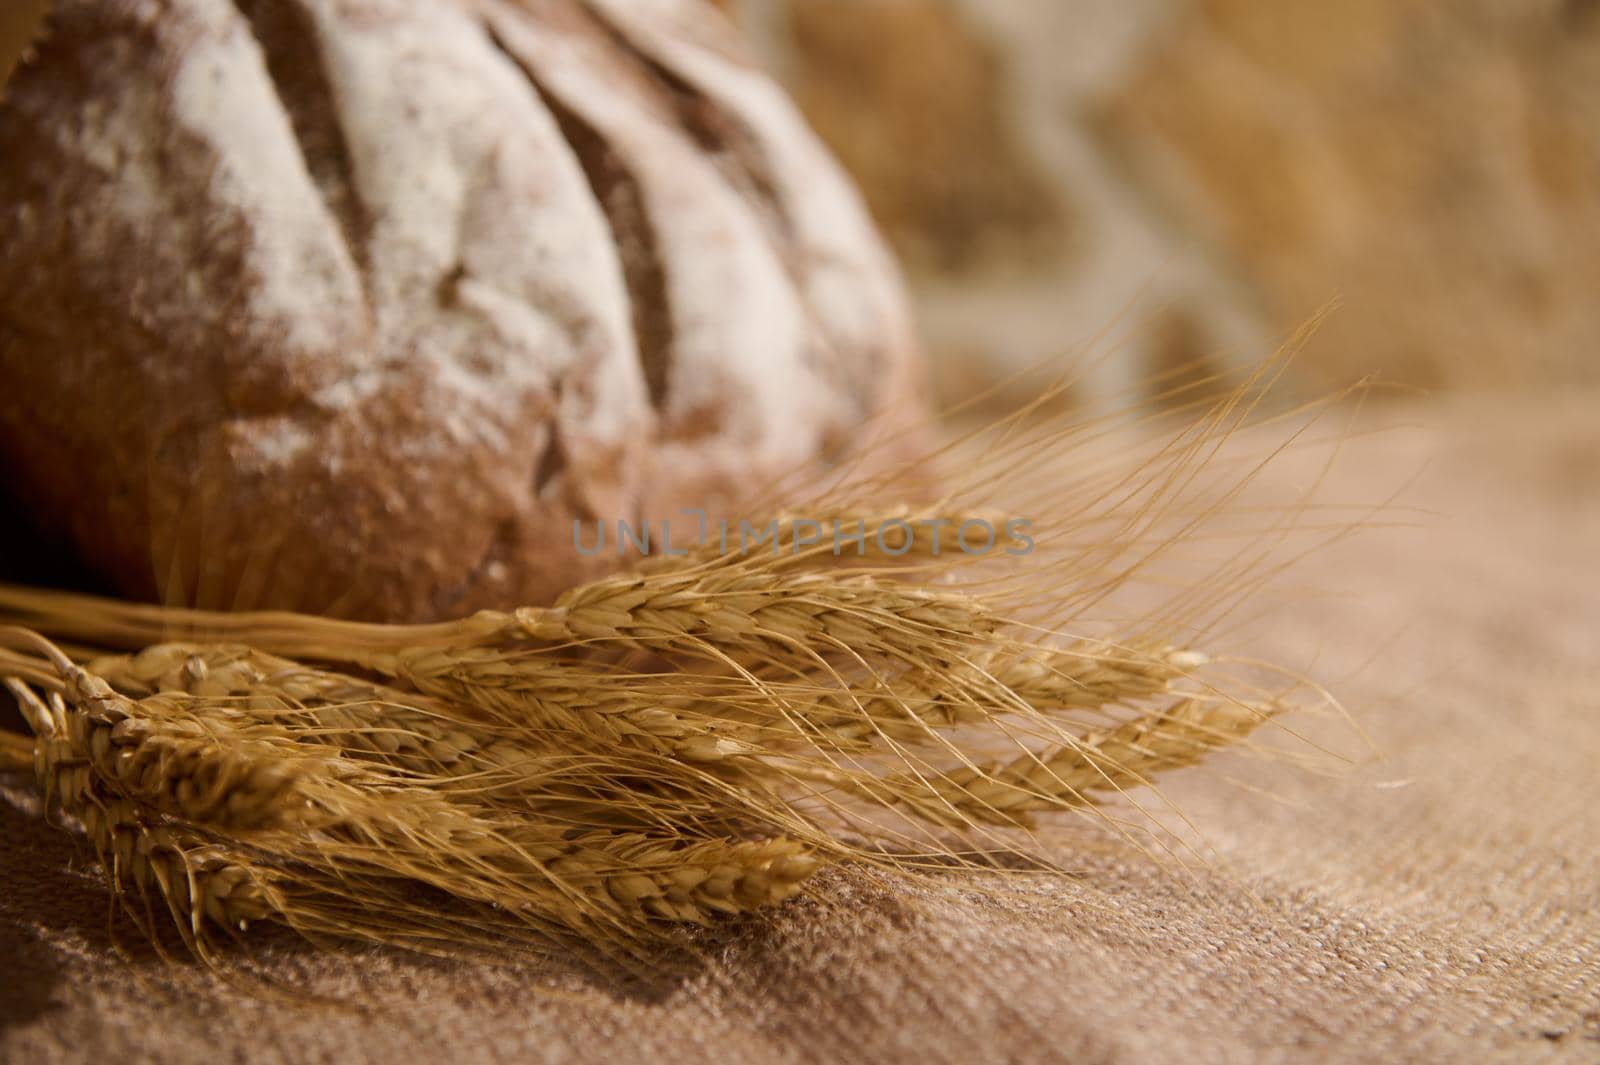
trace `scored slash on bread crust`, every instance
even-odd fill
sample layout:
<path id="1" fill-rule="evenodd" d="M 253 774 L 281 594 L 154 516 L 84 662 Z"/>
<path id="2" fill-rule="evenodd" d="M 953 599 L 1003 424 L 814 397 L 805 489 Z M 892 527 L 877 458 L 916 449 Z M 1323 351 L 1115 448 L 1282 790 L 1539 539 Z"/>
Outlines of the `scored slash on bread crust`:
<path id="1" fill-rule="evenodd" d="M 580 0 L 178 0 L 162 5 L 60 0 L 40 59 L 19 73 L 0 112 L 0 321 L 0 491 L 49 541 L 66 543 L 91 578 L 126 595 L 218 607 L 282 607 L 394 621 L 422 621 L 507 602 L 544 602 L 617 560 L 581 559 L 573 548 L 572 520 L 661 520 L 684 506 L 728 507 L 797 467 L 894 465 L 908 456 L 923 406 L 917 356 L 898 277 L 855 194 L 778 89 L 737 56 L 737 35 L 704 3 L 611 4 Z M 878 429 L 904 446 L 869 444 Z"/>

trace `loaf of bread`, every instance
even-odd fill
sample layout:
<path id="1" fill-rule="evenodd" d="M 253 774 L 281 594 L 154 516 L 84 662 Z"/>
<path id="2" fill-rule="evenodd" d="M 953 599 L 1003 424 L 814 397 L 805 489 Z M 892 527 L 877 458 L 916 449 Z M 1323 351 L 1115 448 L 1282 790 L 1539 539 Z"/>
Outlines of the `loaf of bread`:
<path id="1" fill-rule="evenodd" d="M 11 520 L 66 556 L 94 583 L 126 595 L 219 607 L 304 609 L 387 621 L 437 619 L 490 605 L 542 602 L 618 558 L 580 555 L 573 520 L 644 523 L 688 506 L 727 507 L 794 467 L 873 469 L 902 456 L 922 413 L 917 355 L 896 273 L 853 191 L 774 84 L 741 58 L 736 34 L 706 0 L 56 0 L 44 41 L 12 77 L 0 109 L 0 483 Z"/>

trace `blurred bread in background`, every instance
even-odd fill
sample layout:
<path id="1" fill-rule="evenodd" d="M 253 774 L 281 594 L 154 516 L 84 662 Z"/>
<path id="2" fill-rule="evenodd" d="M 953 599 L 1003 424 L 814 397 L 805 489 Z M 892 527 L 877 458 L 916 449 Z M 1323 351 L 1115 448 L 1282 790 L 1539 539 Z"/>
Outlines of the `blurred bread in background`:
<path id="1" fill-rule="evenodd" d="M 1427 389 L 1534 389 L 1596 380 L 1600 370 L 1600 4 L 1590 0 L 1458 0 L 1354 0 L 1336 5 L 1247 0 L 729 0 L 734 13 L 858 182 L 912 274 L 920 316 L 946 397 L 962 397 L 1024 365 L 1066 354 L 1110 326 L 1079 398 L 1108 404 L 1158 370 L 1197 358 L 1223 364 L 1259 357 L 1332 298 L 1343 304 L 1298 364 L 1308 388 L 1340 384 L 1366 374 Z"/>

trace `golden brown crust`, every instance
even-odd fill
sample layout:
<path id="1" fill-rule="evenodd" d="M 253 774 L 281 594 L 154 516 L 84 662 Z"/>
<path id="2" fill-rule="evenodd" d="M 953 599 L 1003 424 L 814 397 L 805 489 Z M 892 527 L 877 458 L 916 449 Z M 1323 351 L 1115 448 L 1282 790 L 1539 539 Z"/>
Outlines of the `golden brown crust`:
<path id="1" fill-rule="evenodd" d="M 699 0 L 630 4 L 550 0 L 62 0 L 39 60 L 17 74 L 0 125 L 0 488 L 105 582 L 130 595 L 217 606 L 286 607 L 390 620 L 423 620 L 511 602 L 539 602 L 615 561 L 583 560 L 572 549 L 573 518 L 635 521 L 689 504 L 722 507 L 794 466 L 849 459 L 872 421 L 900 427 L 921 412 L 915 352 L 896 275 L 855 196 L 778 91 L 731 53 L 736 39 Z"/>

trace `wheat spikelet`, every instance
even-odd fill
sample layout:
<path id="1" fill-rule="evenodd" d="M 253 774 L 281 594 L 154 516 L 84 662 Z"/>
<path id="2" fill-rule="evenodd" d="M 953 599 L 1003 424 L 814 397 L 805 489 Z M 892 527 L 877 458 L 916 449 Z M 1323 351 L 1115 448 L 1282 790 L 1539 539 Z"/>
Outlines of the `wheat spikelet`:
<path id="1" fill-rule="evenodd" d="M 720 917 L 746 915 L 778 904 L 795 895 L 822 863 L 799 843 L 781 839 L 750 842 L 715 840 L 674 843 L 636 833 L 587 834 L 566 842 L 548 859 L 551 877 L 584 895 L 609 899 L 623 912 L 641 917 L 702 924 Z"/>
<path id="2" fill-rule="evenodd" d="M 1090 708 L 1167 693 L 1173 683 L 1207 662 L 1205 654 L 1161 645 L 1146 648 L 1098 643 L 1063 649 L 1028 648 L 994 654 L 980 661 L 978 667 L 999 684 L 1021 696 L 1028 704 L 1044 709 Z"/>
<path id="3" fill-rule="evenodd" d="M 91 777 L 119 796 L 139 802 L 152 810 L 227 832 L 313 827 L 319 820 L 310 797 L 310 783 L 328 771 L 328 760 L 304 757 L 303 749 L 285 735 L 236 734 L 235 725 L 219 715 L 201 720 L 159 696 L 140 702 L 118 695 L 101 679 L 69 664 L 46 710 L 36 698 L 29 704 L 49 722 L 39 734 L 38 769 L 42 782 L 72 804 L 89 791 Z"/>
<path id="4" fill-rule="evenodd" d="M 791 712 L 787 719 L 820 742 L 851 747 L 885 740 L 913 744 L 928 740 L 933 730 L 978 725 L 1012 713 L 1041 717 L 1072 710 L 1093 710 L 1115 704 L 1125 704 L 1169 692 L 1172 684 L 1205 659 L 1195 653 L 1163 648 L 1144 650 L 1086 645 L 1064 650 L 1037 648 L 996 650 L 975 654 L 963 668 L 942 673 L 912 669 L 875 677 L 863 686 L 808 689 L 771 683 L 766 690 Z"/>
<path id="5" fill-rule="evenodd" d="M 487 648 L 453 652 L 430 652 L 415 658 L 398 656 L 398 676 L 427 695 L 480 708 L 494 720 L 505 725 L 584 738 L 599 744 L 657 752 L 693 762 L 715 762 L 748 751 L 734 722 L 716 715 L 692 689 L 692 679 L 676 674 L 659 681 L 525 656 L 506 656 Z"/>
<path id="6" fill-rule="evenodd" d="M 241 931 L 252 922 L 282 915 L 284 901 L 269 872 L 208 839 L 166 823 L 136 802 L 116 794 L 97 780 L 92 768 L 96 761 L 83 729 L 69 727 L 74 716 L 58 693 L 52 693 L 48 701 L 14 678 L 6 684 L 39 732 L 35 741 L 34 766 L 42 790 L 65 814 L 79 821 L 112 881 L 123 889 L 160 895 L 186 936 L 200 936 L 202 918 Z"/>
<path id="7" fill-rule="evenodd" d="M 803 668 L 815 665 L 823 654 L 846 652 L 859 656 L 878 654 L 898 658 L 934 660 L 953 639 L 982 639 L 1003 624 L 976 600 L 959 592 L 881 583 L 868 576 L 834 577 L 812 574 L 788 574 L 733 565 L 640 576 L 624 574 L 596 581 L 564 594 L 550 610 L 518 612 L 515 617 L 522 636 L 555 644 L 617 643 L 662 652 L 708 657 L 721 662 L 737 651 L 757 654 L 771 662 L 794 662 Z"/>
<path id="8" fill-rule="evenodd" d="M 74 812 L 113 881 L 144 896 L 158 893 L 187 937 L 204 937 L 203 919 L 225 928 L 244 932 L 252 922 L 286 917 L 287 903 L 267 870 L 246 861 L 222 845 L 196 837 L 174 827 L 151 822 L 137 806 L 126 801 L 109 800 L 84 804 Z"/>
<path id="9" fill-rule="evenodd" d="M 134 697 L 175 693 L 207 697 L 248 712 L 257 720 L 293 726 L 298 740 L 323 744 L 420 774 L 468 773 L 490 767 L 524 764 L 528 753 L 480 714 L 461 704 L 444 704 L 416 692 L 404 692 L 363 679 L 304 665 L 241 645 L 160 644 L 131 655 L 104 656 L 91 661 L 86 668 L 120 692 Z"/>
<path id="10" fill-rule="evenodd" d="M 100 699 L 97 707 L 73 719 L 83 722 L 92 768 L 116 790 L 157 810 L 221 831 L 243 832 L 318 828 L 328 817 L 315 807 L 310 782 L 327 771 L 327 760 L 304 757 L 304 749 L 287 736 L 270 738 L 220 735 L 215 714 L 204 723 L 192 716 L 167 717 L 151 698 L 131 710 Z"/>
<path id="11" fill-rule="evenodd" d="M 883 781 L 872 797 L 904 806 L 930 822 L 965 828 L 976 822 L 1012 827 L 1032 827 L 1031 813 L 1091 806 L 1096 795 L 1147 785 L 1158 774 L 1198 763 L 1207 753 L 1240 742 L 1273 715 L 1226 699 L 1187 699 L 1170 709 L 1138 717 L 1114 729 L 1088 734 L 1071 744 L 1039 754 L 1024 754 L 1003 765 L 969 766 L 932 778 L 901 776 Z"/>

